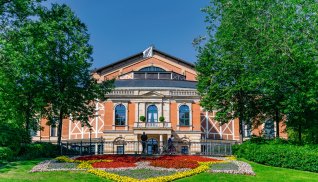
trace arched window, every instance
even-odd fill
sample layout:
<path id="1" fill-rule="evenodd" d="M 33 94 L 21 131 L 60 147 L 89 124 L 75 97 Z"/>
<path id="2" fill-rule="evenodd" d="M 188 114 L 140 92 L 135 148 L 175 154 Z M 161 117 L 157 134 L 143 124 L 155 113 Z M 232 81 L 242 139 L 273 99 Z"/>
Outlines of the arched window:
<path id="1" fill-rule="evenodd" d="M 147 122 L 158 122 L 158 110 L 156 106 L 154 105 L 150 105 L 147 109 Z"/>
<path id="2" fill-rule="evenodd" d="M 125 125 L 126 117 L 126 109 L 124 105 L 122 104 L 120 104 L 116 106 L 115 109 L 115 125 Z"/>
<path id="3" fill-rule="evenodd" d="M 190 111 L 188 106 L 187 105 L 183 105 L 179 107 L 179 125 L 182 126 L 189 126 L 190 124 Z"/>
<path id="4" fill-rule="evenodd" d="M 148 66 L 150 67 L 145 67 L 139 70 L 139 72 L 165 72 L 165 70 L 161 68 L 153 66 Z"/>

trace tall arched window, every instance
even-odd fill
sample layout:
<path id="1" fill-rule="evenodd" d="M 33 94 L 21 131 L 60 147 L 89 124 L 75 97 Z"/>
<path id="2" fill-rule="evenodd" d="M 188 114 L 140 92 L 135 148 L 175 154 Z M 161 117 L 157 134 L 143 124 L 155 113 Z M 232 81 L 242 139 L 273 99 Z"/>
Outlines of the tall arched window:
<path id="1" fill-rule="evenodd" d="M 181 105 L 179 108 L 179 125 L 182 126 L 189 126 L 190 124 L 190 113 L 189 106 L 185 105 Z"/>
<path id="2" fill-rule="evenodd" d="M 125 125 L 126 117 L 126 109 L 124 105 L 122 104 L 120 104 L 116 106 L 115 109 L 115 125 Z"/>
<path id="3" fill-rule="evenodd" d="M 147 109 L 147 122 L 158 122 L 158 110 L 156 106 L 154 105 L 150 105 Z"/>

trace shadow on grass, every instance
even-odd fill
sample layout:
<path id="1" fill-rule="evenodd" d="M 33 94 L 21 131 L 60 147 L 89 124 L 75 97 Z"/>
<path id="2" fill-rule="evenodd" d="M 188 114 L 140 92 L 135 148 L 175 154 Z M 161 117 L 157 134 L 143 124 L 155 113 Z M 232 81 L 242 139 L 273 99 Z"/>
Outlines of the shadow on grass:
<path id="1" fill-rule="evenodd" d="M 36 159 L 34 160 L 25 160 L 9 162 L 0 162 L 0 173 L 4 173 L 8 172 L 12 170 L 18 170 L 20 169 L 24 170 L 30 168 L 31 170 L 31 168 L 42 160 L 44 159 Z"/>

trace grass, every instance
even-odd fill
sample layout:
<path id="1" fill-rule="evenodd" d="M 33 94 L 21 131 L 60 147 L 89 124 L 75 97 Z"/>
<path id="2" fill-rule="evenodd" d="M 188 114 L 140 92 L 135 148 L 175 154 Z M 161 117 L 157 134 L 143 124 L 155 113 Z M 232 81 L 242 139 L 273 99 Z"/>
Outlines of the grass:
<path id="1" fill-rule="evenodd" d="M 318 182 L 318 173 L 309 172 L 282 168 L 267 166 L 259 164 L 252 162 L 246 161 L 244 162 L 248 162 L 251 165 L 253 169 L 256 174 L 256 176 L 239 175 L 230 174 L 214 173 L 202 173 L 195 176 L 190 177 L 179 180 L 177 181 L 179 182 L 202 181 L 215 181 L 238 182 L 236 181 L 245 182 L 243 181 L 250 182 L 250 181 L 257 182 L 266 182 L 270 181 L 281 182 L 313 182 L 317 181 Z"/>
<path id="2" fill-rule="evenodd" d="M 230 181 L 267 181 L 288 182 L 292 181 L 298 182 L 296 181 L 303 182 L 318 181 L 318 173 L 307 172 L 303 171 L 266 166 L 258 164 L 251 162 L 249 162 L 252 166 L 255 172 L 256 172 L 256 176 L 235 175 L 231 174 L 220 174 L 204 173 L 194 176 L 178 180 L 178 182 L 197 181 L 223 181 L 221 182 Z M 39 160 L 33 160 L 12 162 L 0 167 L 0 182 L 11 181 L 15 182 L 16 181 L 44 181 L 48 182 L 53 181 L 65 181 L 69 182 L 88 181 L 108 181 L 93 175 L 83 172 L 53 172 L 31 173 L 27 172 L 32 169 L 32 167 L 38 163 L 43 160 L 37 159 Z"/>
<path id="3" fill-rule="evenodd" d="M 112 172 L 123 176 L 127 176 L 138 179 L 146 179 L 148 178 L 166 175 L 170 175 L 176 172 L 172 171 L 160 171 L 148 169 L 138 169 L 134 170 L 130 170 L 118 171 L 114 171 Z"/>
<path id="4" fill-rule="evenodd" d="M 1 167 L 0 168 L 0 182 L 13 181 L 13 182 L 28 181 L 33 182 L 37 181 L 54 182 L 58 181 L 77 182 L 87 182 L 92 181 L 96 182 L 101 181 L 105 181 L 105 180 L 92 174 L 90 174 L 83 172 L 53 172 L 29 173 L 29 172 L 32 168 L 34 166 L 42 160 L 38 159 L 39 160 L 35 160 L 21 161 L 11 162 Z"/>

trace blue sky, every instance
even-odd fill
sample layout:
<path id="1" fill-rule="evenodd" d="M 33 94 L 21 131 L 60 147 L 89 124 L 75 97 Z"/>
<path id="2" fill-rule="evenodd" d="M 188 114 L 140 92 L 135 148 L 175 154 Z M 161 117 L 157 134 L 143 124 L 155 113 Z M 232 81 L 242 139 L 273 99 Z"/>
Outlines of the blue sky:
<path id="1" fill-rule="evenodd" d="M 94 46 L 94 51 L 93 55 L 94 61 L 92 68 L 97 68 L 111 63 L 140 52 L 147 48 L 149 45 L 154 44 L 157 49 L 190 62 L 195 62 L 197 53 L 195 49 L 191 44 L 193 39 L 201 35 L 206 35 L 204 19 L 205 15 L 199 10 L 209 4 L 209 0 L 129 0 L 49 0 L 44 3 L 48 5 L 52 3 L 64 3 L 70 6 L 79 18 L 88 26 L 88 30 L 91 36 L 90 43 Z"/>

